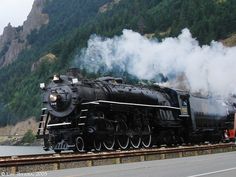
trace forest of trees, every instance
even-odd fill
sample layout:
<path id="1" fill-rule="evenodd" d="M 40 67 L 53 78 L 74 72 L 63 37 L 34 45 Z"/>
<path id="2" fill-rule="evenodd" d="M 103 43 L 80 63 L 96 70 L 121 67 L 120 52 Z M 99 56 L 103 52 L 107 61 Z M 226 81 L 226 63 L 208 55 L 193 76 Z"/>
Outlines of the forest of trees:
<path id="1" fill-rule="evenodd" d="M 13 124 L 30 116 L 38 116 L 40 112 L 41 102 L 39 83 L 48 81 L 49 77 L 54 73 L 64 73 L 71 65 L 71 61 L 81 48 L 86 47 L 87 41 L 92 34 L 97 34 L 103 36 L 110 37 L 121 34 L 123 29 L 131 29 L 142 34 L 154 34 L 155 37 L 160 39 L 169 36 L 177 36 L 183 28 L 189 28 L 194 37 L 199 41 L 201 45 L 208 44 L 213 40 L 220 40 L 228 37 L 236 32 L 236 1 L 234 0 L 170 0 L 131 0 L 122 0 L 110 10 L 104 13 L 99 13 L 98 9 L 104 4 L 112 0 L 71 0 L 67 1 L 61 0 L 54 0 L 48 2 L 44 10 L 49 16 L 50 20 L 49 24 L 43 27 L 38 31 L 33 31 L 28 37 L 28 42 L 32 47 L 23 51 L 15 62 L 8 66 L 0 69 L 0 127 L 9 124 Z M 53 62 L 44 61 L 35 71 L 31 71 L 32 64 L 48 53 L 52 53 L 58 58 Z M 94 74 L 89 76 L 95 77 L 98 75 Z"/>

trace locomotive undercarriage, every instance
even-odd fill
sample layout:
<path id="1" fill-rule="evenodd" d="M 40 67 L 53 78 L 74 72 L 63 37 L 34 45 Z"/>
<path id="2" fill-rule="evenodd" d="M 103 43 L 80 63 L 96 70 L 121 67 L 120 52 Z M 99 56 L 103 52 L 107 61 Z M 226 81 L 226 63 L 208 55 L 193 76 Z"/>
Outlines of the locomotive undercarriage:
<path id="1" fill-rule="evenodd" d="M 103 149 L 107 150 L 122 149 L 122 150 L 131 148 L 136 149 L 142 147 L 147 148 L 157 144 L 159 146 L 166 143 L 167 146 L 180 144 L 184 142 L 183 136 L 184 132 L 182 128 L 182 120 L 177 121 L 175 120 L 162 120 L 168 118 L 161 117 L 159 108 L 144 108 L 129 106 L 124 106 L 109 104 L 103 104 L 101 105 L 85 105 L 82 110 L 87 110 L 86 113 L 80 113 L 80 116 L 73 120 L 73 125 L 63 125 L 54 129 L 50 127 L 49 135 L 45 136 L 45 147 L 50 148 L 57 152 L 65 150 L 72 150 L 81 152 L 86 151 L 90 151 L 93 149 L 96 151 L 100 151 Z M 81 119 L 81 117 L 86 118 L 87 119 Z M 172 115 L 175 115 L 174 111 Z"/>
<path id="2" fill-rule="evenodd" d="M 207 140 L 211 142 L 211 143 L 218 142 L 222 139 L 223 131 L 206 129 L 193 131 L 192 132 L 183 125 L 187 123 L 188 119 L 179 117 L 179 110 L 141 107 L 130 105 L 102 104 L 93 104 L 83 105 L 79 114 L 77 113 L 71 115 L 58 122 L 57 118 L 49 121 L 48 134 L 44 136 L 45 144 L 45 149 L 52 149 L 56 152 L 67 150 L 79 151 L 80 152 L 95 150 L 95 151 L 119 149 L 130 149 L 128 148 L 136 149 L 141 147 L 146 148 L 154 146 L 160 146 L 162 145 L 173 146 L 181 144 L 196 143 L 196 144 L 203 143 Z M 60 125 L 55 127 L 50 125 Z"/>
<path id="3" fill-rule="evenodd" d="M 80 112 L 60 120 L 56 119 L 52 117 L 47 126 L 48 133 L 44 135 L 45 150 L 53 149 L 56 152 L 60 152 L 66 150 L 72 150 L 81 152 L 95 150 L 95 151 L 119 149 L 130 149 L 128 148 L 136 149 L 141 147 L 146 148 L 154 146 L 160 146 L 162 145 L 173 146 L 185 143 L 198 144 L 207 141 L 214 143 L 218 142 L 222 140 L 223 132 L 223 128 L 221 131 L 209 129 L 198 130 L 190 132 L 184 125 L 189 120 L 186 118 L 184 119 L 176 116 L 179 115 L 178 110 L 165 110 L 167 113 L 171 111 L 172 117 L 162 117 L 169 114 L 163 114 L 164 109 L 156 108 L 149 108 L 133 106 L 108 104 L 92 104 L 90 105 L 84 105 Z"/>
<path id="4" fill-rule="evenodd" d="M 218 143 L 224 141 L 225 137 L 224 136 L 224 129 L 209 129 L 206 128 L 201 130 L 197 130 L 195 131 L 190 133 L 188 139 L 187 143 L 194 144 L 198 144 L 213 143 L 211 144 Z"/>

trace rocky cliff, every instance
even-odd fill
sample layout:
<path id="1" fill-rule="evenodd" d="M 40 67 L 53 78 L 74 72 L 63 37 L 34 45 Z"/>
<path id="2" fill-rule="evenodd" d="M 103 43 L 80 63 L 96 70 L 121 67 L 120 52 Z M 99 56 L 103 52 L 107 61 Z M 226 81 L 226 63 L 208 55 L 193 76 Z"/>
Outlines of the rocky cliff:
<path id="1" fill-rule="evenodd" d="M 117 4 L 120 4 L 118 3 L 122 0 L 112 0 L 112 1 L 105 4 L 99 8 L 99 13 L 104 13 L 108 11 L 112 10 L 113 6 Z"/>
<path id="2" fill-rule="evenodd" d="M 31 11 L 28 16 L 27 19 L 21 27 L 12 27 L 10 23 L 9 23 L 7 27 L 5 27 L 3 33 L 0 37 L 0 68 L 12 63 L 18 56 L 22 50 L 31 46 L 28 46 L 27 41 L 27 36 L 34 30 L 39 30 L 42 25 L 44 25 L 48 24 L 49 20 L 49 19 L 48 15 L 43 13 L 43 9 L 45 4 L 47 0 L 35 0 Z"/>

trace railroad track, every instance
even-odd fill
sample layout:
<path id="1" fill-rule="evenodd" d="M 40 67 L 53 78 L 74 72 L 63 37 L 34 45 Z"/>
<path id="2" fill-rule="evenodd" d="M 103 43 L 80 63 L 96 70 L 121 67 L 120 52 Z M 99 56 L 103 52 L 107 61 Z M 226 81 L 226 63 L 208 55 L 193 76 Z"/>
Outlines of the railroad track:
<path id="1" fill-rule="evenodd" d="M 223 152 L 236 151 L 236 145 L 233 143 L 227 143 L 225 144 L 221 144 L 194 146 L 186 146 L 167 148 L 157 148 L 143 149 L 124 151 L 115 151 L 95 153 L 68 153 L 54 154 L 56 153 L 48 154 L 20 155 L 18 156 L 8 156 L 0 157 L 0 172 L 2 171 L 8 174 L 24 173 L 28 172 L 45 171 L 61 169 L 79 167 L 92 166 L 123 163 L 143 161 L 173 158 L 192 156 L 207 154 L 218 153 Z"/>

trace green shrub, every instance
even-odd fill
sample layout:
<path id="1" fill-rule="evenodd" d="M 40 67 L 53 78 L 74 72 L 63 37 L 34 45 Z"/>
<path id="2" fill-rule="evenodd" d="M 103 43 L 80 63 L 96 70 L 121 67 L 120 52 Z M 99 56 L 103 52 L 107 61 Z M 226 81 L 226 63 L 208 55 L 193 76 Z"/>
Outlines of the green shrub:
<path id="1" fill-rule="evenodd" d="M 36 136 L 34 134 L 32 130 L 28 130 L 24 135 L 22 139 L 22 143 L 32 143 L 36 140 Z"/>

